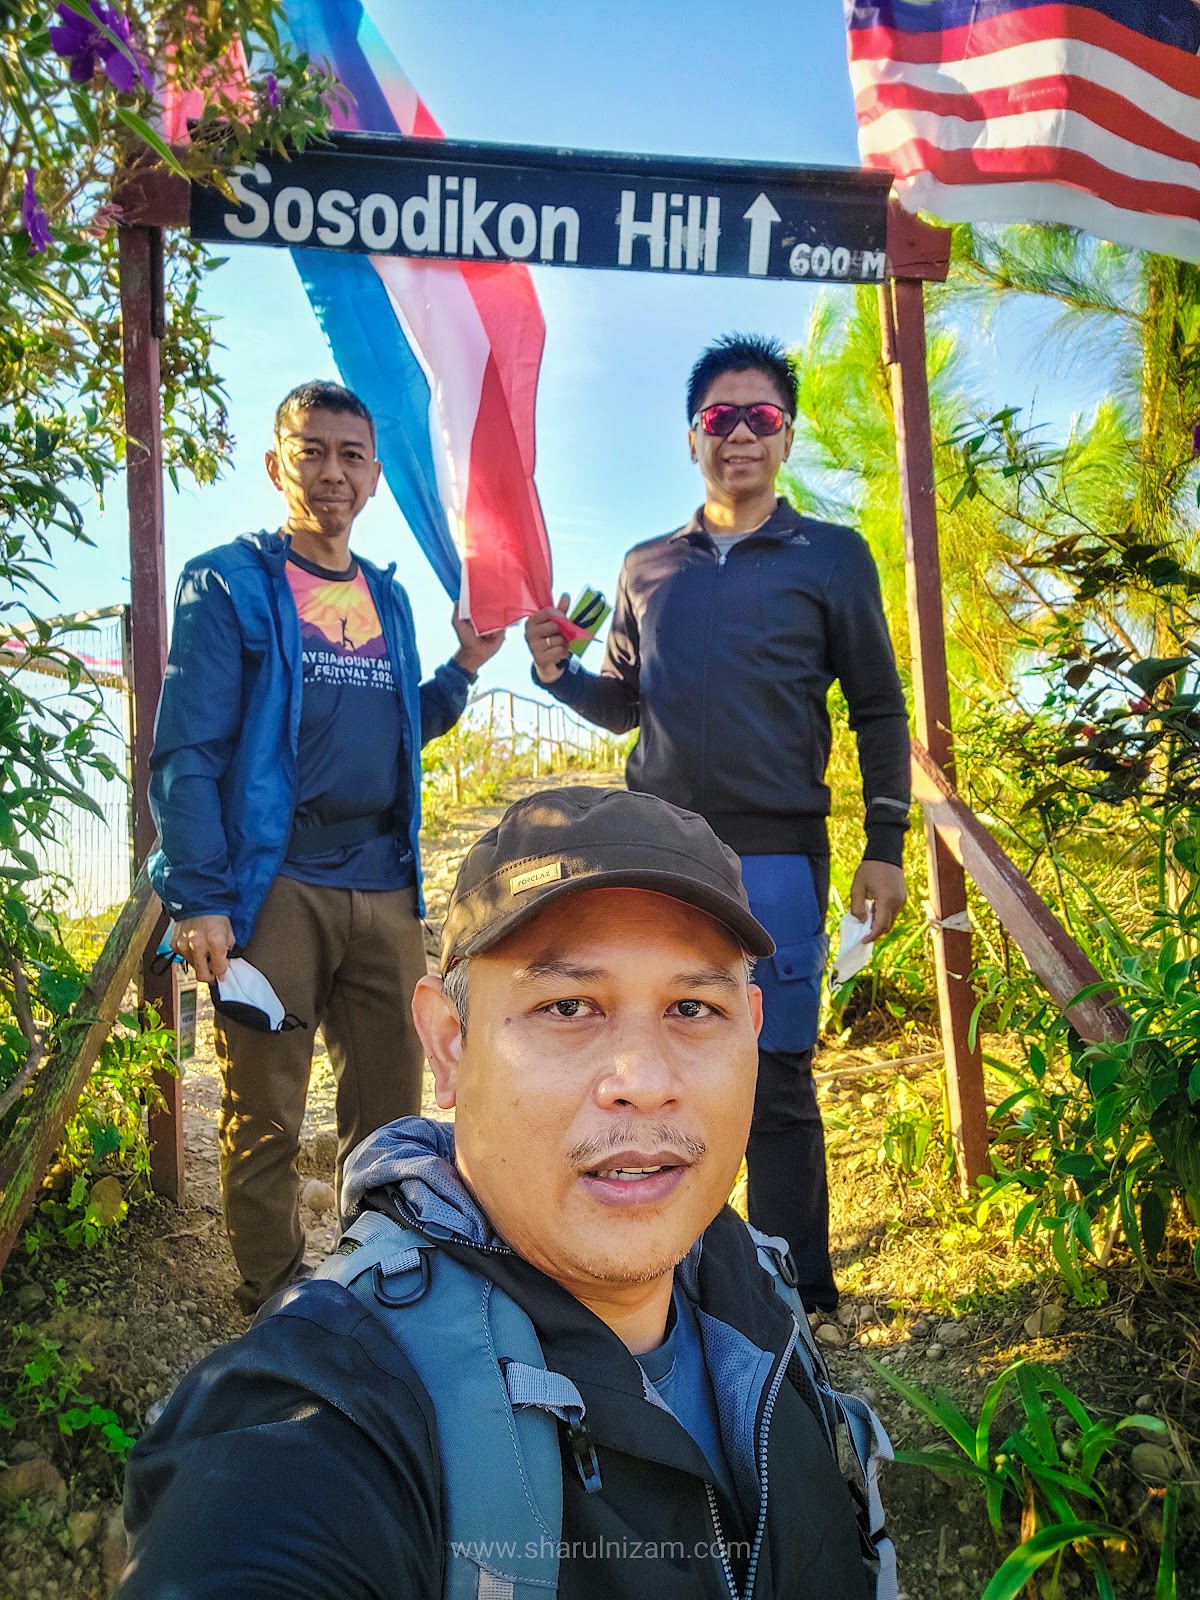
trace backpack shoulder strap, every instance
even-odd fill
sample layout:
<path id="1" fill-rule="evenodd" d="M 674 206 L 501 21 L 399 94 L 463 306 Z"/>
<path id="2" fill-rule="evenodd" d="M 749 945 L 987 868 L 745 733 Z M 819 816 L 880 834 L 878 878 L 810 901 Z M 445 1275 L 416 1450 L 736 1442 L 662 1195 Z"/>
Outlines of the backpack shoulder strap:
<path id="1" fill-rule="evenodd" d="M 749 1227 L 760 1265 L 770 1275 L 776 1292 L 791 1311 L 800 1333 L 786 1375 L 821 1422 L 856 1502 L 864 1557 L 875 1583 L 875 1600 L 899 1600 L 894 1546 L 886 1532 L 884 1511 L 878 1482 L 881 1463 L 892 1460 L 892 1445 L 878 1417 L 863 1398 L 835 1388 L 798 1292 L 797 1280 L 786 1240 L 769 1236 Z"/>
<path id="2" fill-rule="evenodd" d="M 435 1414 L 446 1507 L 445 1600 L 546 1600 L 557 1591 L 562 1519 L 562 1466 L 557 1423 L 578 1427 L 585 1413 L 581 1396 L 567 1377 L 547 1371 L 536 1332 L 525 1312 L 493 1284 L 438 1248 L 437 1243 L 377 1213 L 363 1212 L 315 1274 L 341 1283 L 380 1319 L 413 1364 L 431 1400 Z"/>

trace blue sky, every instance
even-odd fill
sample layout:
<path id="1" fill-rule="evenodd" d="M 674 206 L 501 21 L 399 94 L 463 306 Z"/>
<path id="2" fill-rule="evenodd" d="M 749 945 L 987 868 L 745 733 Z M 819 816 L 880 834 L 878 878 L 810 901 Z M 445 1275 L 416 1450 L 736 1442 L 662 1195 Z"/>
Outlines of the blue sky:
<path id="1" fill-rule="evenodd" d="M 377 0 L 371 10 L 411 80 L 450 136 L 561 146 L 829 164 L 858 164 L 839 0 L 804 0 L 770 8 L 731 0 Z M 800 340 L 817 291 L 798 283 L 760 283 L 534 268 L 548 332 L 538 406 L 538 483 L 553 546 L 556 586 L 575 592 L 588 581 L 611 595 L 624 549 L 683 521 L 702 497 L 686 447 L 682 389 L 689 365 L 711 336 L 738 328 Z M 287 253 L 234 246 L 227 266 L 212 278 L 208 306 L 221 317 L 219 368 L 227 382 L 238 453 L 224 482 L 206 490 L 167 491 L 168 583 L 187 558 L 244 530 L 279 524 L 279 502 L 261 467 L 275 403 L 295 382 L 337 374 Z M 384 490 L 356 529 L 355 546 L 371 558 L 396 561 L 413 601 L 426 671 L 451 652 L 450 605 Z M 58 584 L 63 609 L 100 606 L 128 598 L 123 485 L 89 524 L 98 546 L 59 565 Z M 1008 328 L 1002 350 L 980 343 L 974 365 L 997 399 L 1028 402 L 1037 374 L 1023 363 L 1021 331 Z M 484 681 L 527 687 L 528 658 L 516 629 Z M 1071 396 L 1059 385 L 1051 409 L 1061 414 Z"/>

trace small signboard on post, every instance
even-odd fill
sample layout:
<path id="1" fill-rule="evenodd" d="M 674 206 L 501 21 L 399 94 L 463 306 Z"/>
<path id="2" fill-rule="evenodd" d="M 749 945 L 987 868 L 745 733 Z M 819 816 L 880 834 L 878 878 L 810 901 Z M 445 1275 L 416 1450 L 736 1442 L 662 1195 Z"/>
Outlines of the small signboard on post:
<path id="1" fill-rule="evenodd" d="M 176 1061 L 180 1070 L 187 1061 L 194 1059 L 196 1048 L 198 997 L 198 986 L 194 977 L 178 981 L 177 994 Z"/>
<path id="2" fill-rule="evenodd" d="M 570 151 L 343 133 L 286 159 L 271 151 L 230 174 L 234 202 L 210 187 L 192 186 L 190 224 L 193 237 L 222 245 L 236 243 L 459 261 L 505 262 L 805 282 L 879 283 L 886 274 L 889 174 L 857 170 Z"/>

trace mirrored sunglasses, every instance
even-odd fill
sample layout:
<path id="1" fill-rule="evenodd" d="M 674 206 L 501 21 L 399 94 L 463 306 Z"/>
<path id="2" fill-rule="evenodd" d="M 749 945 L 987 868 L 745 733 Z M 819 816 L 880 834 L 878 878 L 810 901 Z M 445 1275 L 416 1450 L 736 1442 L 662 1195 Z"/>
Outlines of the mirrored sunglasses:
<path id="1" fill-rule="evenodd" d="M 778 433 L 793 420 L 782 407 L 768 403 L 757 403 L 747 406 L 720 403 L 704 407 L 693 420 L 693 427 L 698 425 L 705 434 L 720 437 L 728 437 L 743 419 L 755 437 L 767 437 Z"/>

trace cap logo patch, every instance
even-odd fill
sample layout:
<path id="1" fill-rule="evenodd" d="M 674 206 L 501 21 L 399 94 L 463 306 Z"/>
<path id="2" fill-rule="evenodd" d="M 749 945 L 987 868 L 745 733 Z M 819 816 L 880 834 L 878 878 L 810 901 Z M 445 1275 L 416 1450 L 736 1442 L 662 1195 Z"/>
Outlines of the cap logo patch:
<path id="1" fill-rule="evenodd" d="M 563 875 L 563 864 L 561 860 L 514 876 L 509 880 L 510 894 L 516 895 L 530 889 L 562 879 Z"/>

